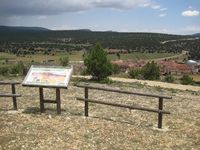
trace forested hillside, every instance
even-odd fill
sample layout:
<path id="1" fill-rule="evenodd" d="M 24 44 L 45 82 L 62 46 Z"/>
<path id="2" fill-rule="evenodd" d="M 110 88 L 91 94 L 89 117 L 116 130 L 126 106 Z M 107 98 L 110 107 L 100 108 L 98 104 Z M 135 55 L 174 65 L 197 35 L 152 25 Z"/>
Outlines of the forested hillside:
<path id="1" fill-rule="evenodd" d="M 99 42 L 104 48 L 119 49 L 125 49 L 129 51 L 150 52 L 172 52 L 177 53 L 183 50 L 190 51 L 191 58 L 200 59 L 200 39 L 195 35 L 188 36 L 178 35 L 174 35 L 155 33 L 130 33 L 108 32 L 96 32 L 88 30 L 75 30 L 55 31 L 42 28 L 28 28 L 20 27 L 22 28 L 2 27 L 1 25 L 0 32 L 0 41 L 1 45 L 0 50 L 10 49 L 10 43 L 15 43 L 25 44 L 25 47 L 23 44 L 23 48 L 30 49 L 33 47 L 29 44 L 34 42 L 37 43 L 41 43 L 45 44 L 45 48 L 46 47 L 64 49 L 66 45 L 66 47 L 70 47 L 68 44 L 78 45 L 78 47 L 72 48 L 72 50 L 76 49 L 79 50 L 84 49 L 88 49 L 96 43 Z M 193 38 L 193 40 L 187 40 L 189 38 Z M 173 41 L 171 42 L 165 42 L 163 41 Z M 180 40 L 185 38 L 186 40 Z M 53 47 L 52 47 L 52 43 L 54 43 Z M 51 43 L 51 46 L 48 45 Z"/>

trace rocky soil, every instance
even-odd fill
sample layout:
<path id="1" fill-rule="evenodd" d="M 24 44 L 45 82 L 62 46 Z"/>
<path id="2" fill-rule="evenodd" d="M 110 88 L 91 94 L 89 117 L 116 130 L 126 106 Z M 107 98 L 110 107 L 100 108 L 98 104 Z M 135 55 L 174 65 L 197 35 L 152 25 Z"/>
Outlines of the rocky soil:
<path id="1" fill-rule="evenodd" d="M 18 111 L 12 111 L 12 100 L 9 98 L 0 98 L 0 150 L 14 150 L 23 149 L 36 150 L 75 149 L 93 149 L 91 150 L 102 149 L 120 150 L 129 149 L 150 149 L 192 149 L 197 150 L 200 146 L 200 92 L 183 91 L 172 89 L 165 89 L 132 83 L 114 83 L 110 85 L 91 83 L 101 87 L 107 87 L 131 91 L 159 94 L 173 97 L 173 100 L 164 100 L 164 110 L 170 111 L 171 115 L 164 115 L 163 119 L 163 129 L 157 129 L 157 121 L 158 115 L 154 113 L 140 111 L 95 104 L 89 104 L 89 117 L 84 117 L 84 106 L 83 102 L 77 101 L 75 97 L 83 97 L 84 93 L 84 89 L 74 86 L 74 82 L 71 82 L 68 90 L 61 90 L 62 114 L 57 116 L 56 111 L 56 106 L 53 104 L 45 104 L 46 112 L 41 114 L 39 110 L 39 101 L 38 88 L 23 87 L 20 85 L 17 86 L 17 93 L 22 94 L 22 98 L 18 98 Z M 131 105 L 138 105 L 153 108 L 158 108 L 158 100 L 154 98 L 143 97 L 109 92 L 105 92 L 94 90 L 89 90 L 89 98 L 110 102 Z M 55 99 L 55 89 L 45 89 L 45 98 Z M 0 93 L 4 92 L 9 93 L 11 89 L 9 86 L 0 86 Z"/>

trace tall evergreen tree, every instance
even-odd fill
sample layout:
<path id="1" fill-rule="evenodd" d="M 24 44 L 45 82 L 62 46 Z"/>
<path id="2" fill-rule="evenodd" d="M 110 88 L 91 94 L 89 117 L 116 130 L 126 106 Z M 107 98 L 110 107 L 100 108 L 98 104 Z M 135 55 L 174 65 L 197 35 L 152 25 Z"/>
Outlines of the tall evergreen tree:
<path id="1" fill-rule="evenodd" d="M 89 51 L 84 59 L 84 63 L 87 68 L 87 72 L 91 75 L 92 75 L 93 79 L 98 80 L 98 81 L 102 80 L 106 78 L 110 75 L 112 74 L 112 65 L 107 57 L 107 54 L 101 46 L 100 44 L 96 44 L 95 48 L 94 48 Z"/>

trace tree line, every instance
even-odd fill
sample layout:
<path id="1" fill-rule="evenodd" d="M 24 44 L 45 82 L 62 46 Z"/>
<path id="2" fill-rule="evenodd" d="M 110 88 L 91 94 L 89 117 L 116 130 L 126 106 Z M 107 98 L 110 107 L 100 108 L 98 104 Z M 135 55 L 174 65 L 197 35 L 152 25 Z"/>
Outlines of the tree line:
<path id="1" fill-rule="evenodd" d="M 55 49 L 57 48 L 61 50 L 80 50 L 84 49 L 88 50 L 97 43 L 97 42 L 101 44 L 103 48 L 120 49 L 125 49 L 131 52 L 132 51 L 145 52 L 149 53 L 158 52 L 170 52 L 179 53 L 183 50 L 189 51 L 192 59 L 200 59 L 200 39 L 188 41 L 180 40 L 178 39 L 185 39 L 190 38 L 193 36 L 174 35 L 154 33 L 130 33 L 108 32 L 97 32 L 77 30 L 61 31 L 53 31 L 49 30 L 47 31 L 14 31 L 10 32 L 0 31 L 0 51 L 8 49 L 12 52 L 21 47 L 28 49 L 40 47 L 48 49 Z M 55 43 L 53 44 L 29 44 L 33 42 L 44 43 Z M 178 40 L 174 42 L 168 42 L 163 44 L 162 42 L 169 40 Z M 73 43 L 75 45 L 69 45 Z"/>

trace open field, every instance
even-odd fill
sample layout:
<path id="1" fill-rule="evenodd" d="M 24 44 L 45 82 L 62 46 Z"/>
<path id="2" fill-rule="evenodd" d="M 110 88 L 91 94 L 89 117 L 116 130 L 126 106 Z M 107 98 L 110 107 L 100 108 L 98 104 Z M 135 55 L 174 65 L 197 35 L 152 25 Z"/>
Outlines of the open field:
<path id="1" fill-rule="evenodd" d="M 44 61 L 53 60 L 58 63 L 61 56 L 62 57 L 66 55 L 69 55 L 69 60 L 72 61 L 78 61 L 82 60 L 82 58 L 83 52 L 81 51 L 74 51 L 70 53 L 57 53 L 54 55 L 46 55 L 42 54 L 26 55 L 25 57 L 21 56 L 17 56 L 12 54 L 4 53 L 0 53 L 0 60 L 3 59 L 16 59 L 16 61 L 31 62 L 33 60 L 35 62 L 40 62 Z"/>
<path id="2" fill-rule="evenodd" d="M 127 59 L 134 60 L 152 60 L 162 58 L 170 57 L 176 55 L 173 53 L 145 53 L 133 52 L 135 53 L 124 54 L 120 54 L 120 59 L 125 60 L 129 60 Z M 107 56 L 112 60 L 116 60 L 118 59 L 116 54 L 111 54 Z"/>
<path id="3" fill-rule="evenodd" d="M 54 60 L 58 63 L 59 62 L 59 58 L 64 56 L 65 55 L 69 55 L 69 60 L 72 61 L 81 61 L 83 60 L 83 56 L 84 52 L 82 51 L 72 51 L 74 52 L 66 53 L 57 53 L 54 55 L 46 55 L 42 54 L 26 55 L 25 57 L 21 56 L 16 57 L 15 55 L 6 53 L 0 53 L 0 60 L 3 59 L 16 59 L 17 61 L 30 62 L 33 60 L 35 62 L 41 62 L 50 60 Z M 120 54 L 120 59 L 125 60 L 129 59 L 134 60 L 139 60 L 143 59 L 145 60 L 149 60 L 174 56 L 174 53 L 142 53 L 134 52 L 136 53 L 124 54 Z M 116 54 L 111 54 L 107 56 L 112 60 L 116 60 L 118 59 Z"/>
<path id="4" fill-rule="evenodd" d="M 0 149 L 4 149 L 8 150 L 15 149 L 48 149 L 52 150 L 59 149 L 119 149 L 123 150 L 126 149 L 133 149 L 191 149 L 198 150 L 200 146 L 200 118 L 199 120 L 200 109 L 199 92 L 194 92 L 175 90 L 168 90 L 160 88 L 147 86 L 135 83 L 114 83 L 110 85 L 92 83 L 97 86 L 110 87 L 123 90 L 161 94 L 173 97 L 173 100 L 166 100 L 164 103 L 164 110 L 170 111 L 171 115 L 164 115 L 163 126 L 164 128 L 160 130 L 157 129 L 157 114 L 146 112 L 125 109 L 95 104 L 90 104 L 89 117 L 85 118 L 83 109 L 84 105 L 82 102 L 76 101 L 75 97 L 83 97 L 84 90 L 74 86 L 72 81 L 68 90 L 61 90 L 62 108 L 62 115 L 56 115 L 56 108 L 53 104 L 44 105 L 47 109 L 45 113 L 41 115 L 39 111 L 39 102 L 38 89 L 19 86 L 17 86 L 17 92 L 23 95 L 18 101 L 19 111 L 12 111 L 12 101 L 8 98 L 0 98 Z M 151 98 L 104 92 L 94 91 L 89 92 L 89 97 L 92 99 L 97 99 L 117 103 L 131 105 L 135 104 L 153 108 L 157 108 L 157 101 Z M 55 98 L 55 92 L 51 89 L 45 89 L 45 97 L 53 99 Z M 11 88 L 6 86 L 0 86 L 0 92 L 8 92 Z M 22 81 L 19 77 L 17 80 Z"/>

